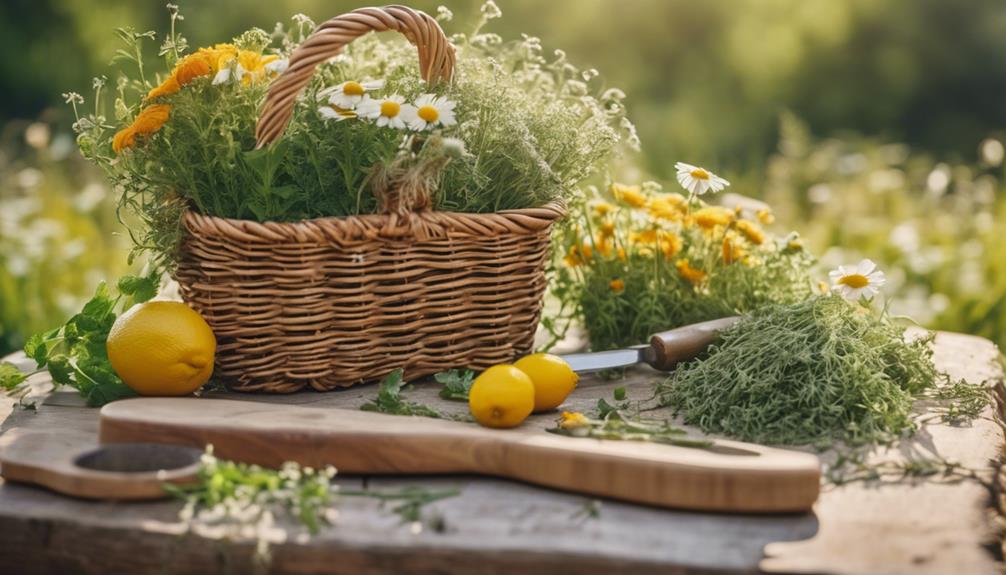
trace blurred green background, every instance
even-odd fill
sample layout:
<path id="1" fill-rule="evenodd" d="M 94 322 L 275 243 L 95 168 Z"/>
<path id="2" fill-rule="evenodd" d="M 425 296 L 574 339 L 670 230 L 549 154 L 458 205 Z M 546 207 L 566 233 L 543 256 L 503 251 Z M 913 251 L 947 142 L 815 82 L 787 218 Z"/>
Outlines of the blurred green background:
<path id="1" fill-rule="evenodd" d="M 974 333 L 1006 343 L 1006 263 L 1003 140 L 1006 121 L 1006 2 L 991 0 L 497 0 L 504 14 L 487 28 L 510 40 L 524 33 L 541 37 L 547 51 L 561 47 L 576 64 L 597 67 L 607 85 L 623 89 L 644 148 L 621 172 L 622 179 L 651 178 L 673 183 L 673 163 L 680 160 L 710 167 L 733 181 L 731 191 L 768 200 L 778 212 L 778 228 L 802 231 L 826 268 L 871 256 L 888 272 L 895 309 L 931 327 Z M 59 323 L 103 277 L 113 278 L 126 269 L 127 232 L 114 218 L 115 194 L 76 154 L 62 92 L 90 93 L 91 78 L 106 73 L 117 44 L 113 29 L 122 26 L 164 33 L 169 18 L 162 2 L 113 0 L 6 0 L 0 7 L 0 302 L 0 354 L 18 347 L 26 334 Z M 193 47 L 224 41 L 253 25 L 266 29 L 298 12 L 319 21 L 362 4 L 339 0 L 181 0 L 181 30 Z M 469 31 L 481 3 L 476 0 L 413 1 L 409 4 L 432 13 L 443 3 L 455 13 L 447 33 Z"/>

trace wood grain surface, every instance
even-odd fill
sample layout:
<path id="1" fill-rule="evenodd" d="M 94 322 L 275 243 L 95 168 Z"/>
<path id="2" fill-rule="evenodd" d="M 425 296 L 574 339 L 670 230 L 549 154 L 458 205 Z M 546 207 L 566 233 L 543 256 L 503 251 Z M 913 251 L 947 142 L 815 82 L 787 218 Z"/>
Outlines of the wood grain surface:
<path id="1" fill-rule="evenodd" d="M 809 510 L 819 494 L 820 464 L 815 455 L 719 439 L 712 448 L 695 448 L 631 441 L 616 441 L 560 436 L 534 429 L 491 430 L 474 424 L 421 417 L 406 417 L 351 410 L 197 398 L 140 398 L 114 402 L 101 409 L 101 443 L 154 441 L 201 447 L 211 443 L 222 458 L 274 467 L 291 460 L 313 467 L 333 465 L 342 472 L 357 474 L 426 474 L 471 473 L 515 479 L 555 488 L 646 504 L 685 509 L 742 512 L 801 512 Z"/>
<path id="2" fill-rule="evenodd" d="M 485 476 L 336 476 L 336 482 L 348 489 L 457 488 L 462 494 L 430 504 L 422 514 L 422 530 L 403 522 L 378 500 L 340 497 L 336 523 L 307 538 L 294 521 L 278 518 L 289 539 L 272 549 L 272 561 L 265 569 L 255 562 L 255 540 L 218 540 L 191 533 L 178 515 L 184 504 L 177 501 L 126 503 L 68 498 L 48 490 L 14 482 L 0 483 L 0 564 L 13 574 L 155 574 L 162 575 L 273 573 L 359 575 L 405 573 L 412 575 L 491 574 L 551 575 L 558 572 L 585 575 L 820 573 L 836 574 L 995 575 L 1004 572 L 998 553 L 1002 539 L 989 491 L 1003 448 L 1003 412 L 990 406 L 975 422 L 952 425 L 935 420 L 932 405 L 920 404 L 918 414 L 931 420 L 914 436 L 870 453 L 870 463 L 901 463 L 936 457 L 953 460 L 977 473 L 977 478 L 891 476 L 839 485 L 826 482 L 812 513 L 752 515 L 675 510 L 601 499 Z M 98 410 L 86 408 L 75 392 L 62 390 L 37 403 L 37 411 L 23 409 L 1 396 L 0 452 L 19 442 L 25 434 L 61 432 L 75 439 L 78 452 L 98 445 Z M 999 350 L 986 339 L 942 332 L 936 338 L 934 362 L 953 377 L 977 385 L 1000 385 Z M 646 398 L 659 374 L 640 368 L 613 382 L 587 375 L 563 408 L 588 413 L 617 387 L 625 387 L 629 398 Z M 282 396 L 213 392 L 212 397 L 266 403 L 356 410 L 376 394 L 374 387 L 363 386 L 336 393 L 300 393 Z M 452 414 L 465 413 L 466 404 L 438 399 L 439 385 L 418 383 L 407 392 L 407 398 Z M 555 415 L 533 415 L 524 425 L 541 430 L 554 424 Z M 827 465 L 835 461 L 840 445 L 819 455 Z M 31 378 L 44 388 L 46 374 Z M 656 411 L 653 417 L 671 417 L 669 412 Z M 28 371 L 34 365 L 16 357 Z"/>
<path id="3" fill-rule="evenodd" d="M 142 500 L 162 498 L 168 496 L 162 486 L 166 483 L 185 483 L 194 481 L 198 470 L 198 454 L 184 453 L 175 446 L 149 445 L 96 446 L 82 450 L 76 433 L 61 431 L 20 433 L 17 441 L 0 453 L 0 475 L 6 480 L 40 485 L 63 494 L 84 498 L 122 500 Z M 108 463 L 121 465 L 121 469 L 109 468 Z"/>

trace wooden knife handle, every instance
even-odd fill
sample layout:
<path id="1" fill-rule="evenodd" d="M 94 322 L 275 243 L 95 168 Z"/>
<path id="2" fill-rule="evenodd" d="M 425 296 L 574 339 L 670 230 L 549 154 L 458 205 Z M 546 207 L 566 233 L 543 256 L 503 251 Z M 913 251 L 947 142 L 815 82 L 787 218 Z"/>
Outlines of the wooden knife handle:
<path id="1" fill-rule="evenodd" d="M 649 365 L 661 371 L 670 371 L 679 362 L 692 359 L 707 349 L 709 345 L 717 340 L 720 332 L 734 325 L 740 319 L 739 315 L 688 325 L 653 335 L 650 341 L 650 347 L 644 351 L 644 358 Z"/>

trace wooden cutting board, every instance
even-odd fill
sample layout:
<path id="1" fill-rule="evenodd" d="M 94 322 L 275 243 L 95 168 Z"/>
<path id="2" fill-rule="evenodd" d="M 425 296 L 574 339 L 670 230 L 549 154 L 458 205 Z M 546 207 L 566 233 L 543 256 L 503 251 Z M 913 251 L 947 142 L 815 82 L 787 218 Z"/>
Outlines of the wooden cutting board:
<path id="1" fill-rule="evenodd" d="M 819 495 L 820 465 L 816 455 L 730 441 L 717 441 L 715 447 L 703 449 L 639 442 L 572 438 L 529 429 L 493 430 L 469 423 L 329 408 L 308 407 L 241 401 L 192 398 L 139 398 L 114 402 L 101 409 L 100 439 L 102 443 L 160 442 L 198 447 L 213 444 L 215 454 L 223 458 L 275 468 L 290 460 L 309 466 L 333 465 L 343 474 L 427 474 L 472 473 L 510 478 L 559 489 L 665 507 L 713 511 L 748 512 L 800 512 L 809 510 Z"/>

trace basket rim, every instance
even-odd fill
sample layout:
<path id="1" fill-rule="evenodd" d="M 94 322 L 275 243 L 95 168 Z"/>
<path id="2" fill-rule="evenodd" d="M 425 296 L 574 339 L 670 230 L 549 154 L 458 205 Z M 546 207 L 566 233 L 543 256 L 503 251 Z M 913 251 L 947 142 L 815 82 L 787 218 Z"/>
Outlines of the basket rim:
<path id="1" fill-rule="evenodd" d="M 407 214 L 366 214 L 343 216 L 328 216 L 288 222 L 246 220 L 201 214 L 188 206 L 183 209 L 182 219 L 185 230 L 190 234 L 205 236 L 225 236 L 239 241 L 271 243 L 289 241 L 299 242 L 392 239 L 414 239 L 419 240 L 458 235 L 485 237 L 508 235 L 532 235 L 548 231 L 553 224 L 567 214 L 567 203 L 560 198 L 538 207 L 510 209 L 496 212 L 480 213 L 426 210 Z"/>

